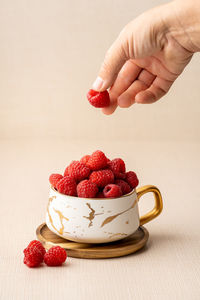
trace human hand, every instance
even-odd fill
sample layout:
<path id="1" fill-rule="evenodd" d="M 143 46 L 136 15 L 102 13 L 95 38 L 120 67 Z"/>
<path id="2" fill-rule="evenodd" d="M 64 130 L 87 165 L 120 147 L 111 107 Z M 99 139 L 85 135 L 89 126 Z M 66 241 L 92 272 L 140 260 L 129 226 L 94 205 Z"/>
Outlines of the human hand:
<path id="1" fill-rule="evenodd" d="M 107 53 L 97 79 L 93 85 L 94 90 L 101 91 L 110 88 L 109 92 L 111 101 L 110 106 L 102 109 L 105 114 L 112 114 L 118 106 L 125 108 L 129 107 L 134 103 L 152 103 L 156 101 L 166 94 L 175 80 L 182 72 L 192 57 L 193 53 L 199 50 L 194 40 L 197 21 L 195 17 L 194 1 L 200 7 L 197 0 L 183 2 L 179 0 L 155 8 L 144 13 L 127 25 L 122 31 L 117 39 L 110 48 Z M 187 32 L 187 26 L 193 26 L 192 32 Z M 190 25 L 188 18 L 194 23 Z"/>

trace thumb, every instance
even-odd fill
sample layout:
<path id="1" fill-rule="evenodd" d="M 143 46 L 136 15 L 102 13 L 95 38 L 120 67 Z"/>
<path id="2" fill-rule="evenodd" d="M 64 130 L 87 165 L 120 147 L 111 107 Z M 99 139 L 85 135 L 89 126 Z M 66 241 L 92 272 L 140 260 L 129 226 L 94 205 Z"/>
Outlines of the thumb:
<path id="1" fill-rule="evenodd" d="M 107 52 L 103 63 L 101 67 L 97 78 L 93 84 L 93 89 L 97 91 L 103 91 L 111 87 L 115 80 L 120 70 L 124 64 L 127 60 L 128 59 L 125 52 L 124 41 L 123 43 L 124 38 L 120 35 L 117 39 L 112 45 Z"/>

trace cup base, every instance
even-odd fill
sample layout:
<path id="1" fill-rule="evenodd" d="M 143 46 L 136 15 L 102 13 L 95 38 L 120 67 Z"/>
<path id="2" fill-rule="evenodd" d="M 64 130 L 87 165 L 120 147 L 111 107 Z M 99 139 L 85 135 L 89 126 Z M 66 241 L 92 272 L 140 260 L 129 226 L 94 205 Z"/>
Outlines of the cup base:
<path id="1" fill-rule="evenodd" d="M 36 233 L 37 237 L 42 243 L 47 250 L 53 246 L 60 246 L 64 248 L 67 252 L 68 256 L 72 257 L 83 258 L 110 258 L 124 256 L 135 252 L 139 250 L 145 246 L 148 240 L 149 236 L 149 232 L 144 226 L 140 226 L 136 231 L 136 232 L 129 236 L 123 239 L 114 242 L 98 244 L 82 243 L 70 241 L 63 238 L 50 231 L 45 222 L 37 228 Z"/>

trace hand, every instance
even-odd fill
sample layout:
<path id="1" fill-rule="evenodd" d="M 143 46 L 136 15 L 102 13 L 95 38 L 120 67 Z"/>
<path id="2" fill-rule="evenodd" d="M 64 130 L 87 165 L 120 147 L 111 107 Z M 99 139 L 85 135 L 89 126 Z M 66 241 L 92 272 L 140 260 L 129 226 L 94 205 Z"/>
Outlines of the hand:
<path id="1" fill-rule="evenodd" d="M 100 91 L 110 88 L 109 92 L 111 100 L 110 106 L 102 109 L 105 114 L 112 114 L 118 106 L 125 108 L 129 107 L 134 103 L 152 103 L 156 101 L 166 94 L 175 80 L 182 72 L 191 59 L 193 54 L 198 48 L 188 34 L 185 29 L 181 24 L 182 22 L 186 25 L 190 16 L 195 12 L 188 9 L 187 5 L 193 1 L 187 1 L 185 11 L 181 1 L 175 1 L 150 10 L 144 13 L 127 25 L 122 31 L 117 39 L 113 44 L 108 51 L 96 81 L 93 85 L 93 89 Z M 196 20 L 194 17 L 189 20 Z"/>

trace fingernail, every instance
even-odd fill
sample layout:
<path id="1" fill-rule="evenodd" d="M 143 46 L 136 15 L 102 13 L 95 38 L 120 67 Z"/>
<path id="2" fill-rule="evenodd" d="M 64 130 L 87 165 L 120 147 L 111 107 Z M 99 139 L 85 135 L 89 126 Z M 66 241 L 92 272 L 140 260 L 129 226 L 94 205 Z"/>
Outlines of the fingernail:
<path id="1" fill-rule="evenodd" d="M 101 77 L 97 77 L 97 78 L 93 84 L 93 89 L 97 91 L 99 91 L 102 87 L 104 82 L 103 81 Z"/>

